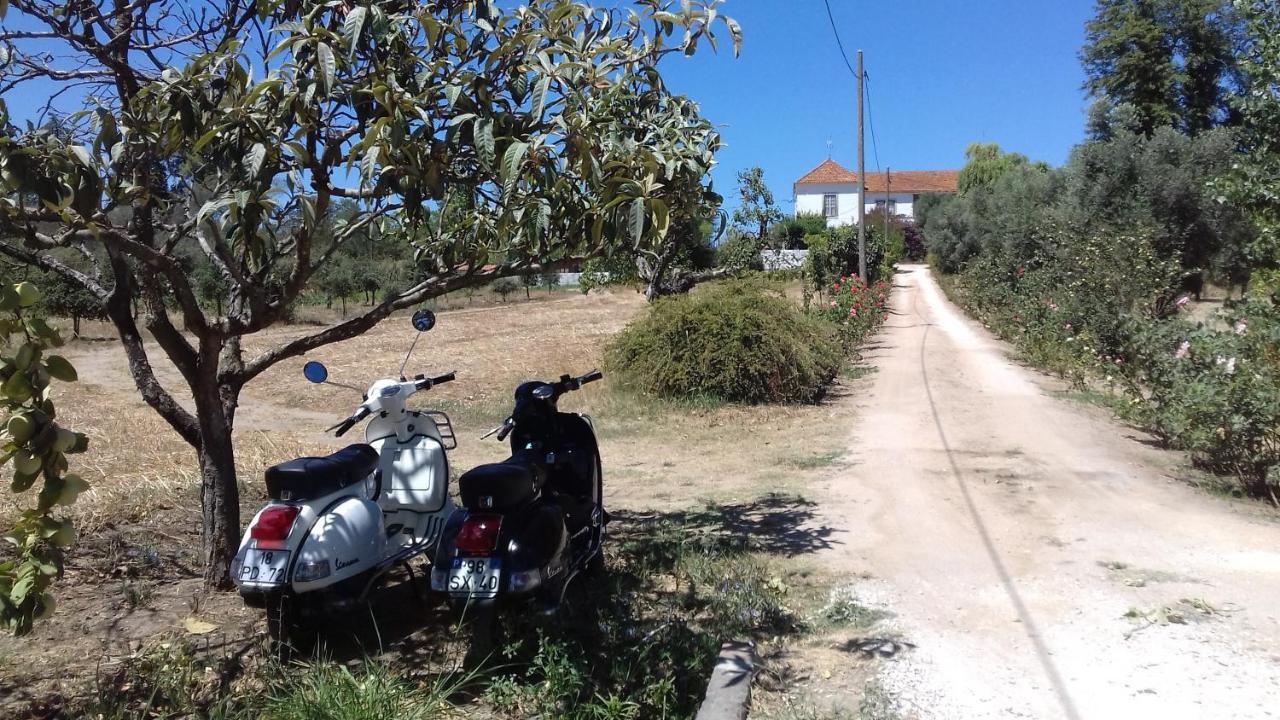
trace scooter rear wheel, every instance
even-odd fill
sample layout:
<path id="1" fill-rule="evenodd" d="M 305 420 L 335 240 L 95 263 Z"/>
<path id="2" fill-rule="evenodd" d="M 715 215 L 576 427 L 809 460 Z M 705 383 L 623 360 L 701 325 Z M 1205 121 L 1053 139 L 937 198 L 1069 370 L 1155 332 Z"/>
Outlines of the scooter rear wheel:
<path id="1" fill-rule="evenodd" d="M 497 607 L 471 608 L 465 618 L 468 631 L 469 646 L 464 661 L 464 667 L 471 669 L 479 669 L 491 660 L 498 645 L 499 621 Z"/>
<path id="2" fill-rule="evenodd" d="M 287 594 L 267 603 L 266 610 L 269 650 L 272 657 L 283 663 L 288 663 L 299 655 L 310 652 L 315 642 L 315 632 L 303 625 L 299 606 L 300 599 Z"/>

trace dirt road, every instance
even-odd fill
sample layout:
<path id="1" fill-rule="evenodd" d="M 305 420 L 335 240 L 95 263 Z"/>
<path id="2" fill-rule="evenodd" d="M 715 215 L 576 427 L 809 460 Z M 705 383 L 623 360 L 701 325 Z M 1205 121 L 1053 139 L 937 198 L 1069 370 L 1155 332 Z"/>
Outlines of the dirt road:
<path id="1" fill-rule="evenodd" d="M 871 358 L 877 369 L 850 439 L 851 466 L 828 487 L 831 522 L 849 530 L 828 557 L 835 569 L 872 575 L 856 587 L 863 598 L 896 614 L 891 623 L 915 647 L 884 663 L 884 682 L 901 697 L 905 716 L 925 718 L 1263 718 L 1280 713 L 1280 523 L 1263 508 L 1216 498 L 1174 479 L 1180 458 L 1142 444 L 1138 435 L 1094 410 L 1053 396 L 1042 378 L 1010 362 L 1002 345 L 946 301 L 926 268 L 911 267 L 897 277 L 892 314 Z"/>

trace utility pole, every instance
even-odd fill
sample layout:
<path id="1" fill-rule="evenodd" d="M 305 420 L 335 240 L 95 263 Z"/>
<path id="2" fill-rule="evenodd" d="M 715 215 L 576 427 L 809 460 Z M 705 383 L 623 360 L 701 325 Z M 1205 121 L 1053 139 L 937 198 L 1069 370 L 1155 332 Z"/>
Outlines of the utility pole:
<path id="1" fill-rule="evenodd" d="M 890 185 L 891 179 L 889 166 L 886 166 L 885 173 L 885 179 L 886 183 L 885 188 L 884 223 L 884 246 L 887 252 L 889 237 L 890 195 Z"/>
<path id="2" fill-rule="evenodd" d="M 865 285 L 868 279 L 866 263 L 865 228 L 865 195 L 866 183 L 864 149 L 864 104 L 863 100 L 864 86 L 863 52 L 860 48 L 857 52 L 856 66 L 857 82 L 857 155 L 859 188 L 858 193 L 857 208 L 855 217 L 858 225 L 859 276 Z"/>

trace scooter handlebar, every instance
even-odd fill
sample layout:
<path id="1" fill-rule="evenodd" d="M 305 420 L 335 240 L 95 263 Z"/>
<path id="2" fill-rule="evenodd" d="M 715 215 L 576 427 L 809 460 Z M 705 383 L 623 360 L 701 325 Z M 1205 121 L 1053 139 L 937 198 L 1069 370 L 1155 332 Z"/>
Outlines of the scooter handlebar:
<path id="1" fill-rule="evenodd" d="M 417 382 L 417 387 L 419 390 L 428 389 L 436 385 L 452 381 L 456 379 L 456 370 L 433 378 L 425 378 Z"/>
<path id="2" fill-rule="evenodd" d="M 564 374 L 558 384 L 558 394 L 579 390 L 585 384 L 599 380 L 603 378 L 603 374 L 600 370 L 596 369 L 576 378 Z"/>
<path id="3" fill-rule="evenodd" d="M 335 436 L 340 437 L 350 430 L 357 423 L 362 420 L 370 414 L 369 408 L 361 407 L 355 414 L 334 426 L 329 429 L 336 431 Z"/>

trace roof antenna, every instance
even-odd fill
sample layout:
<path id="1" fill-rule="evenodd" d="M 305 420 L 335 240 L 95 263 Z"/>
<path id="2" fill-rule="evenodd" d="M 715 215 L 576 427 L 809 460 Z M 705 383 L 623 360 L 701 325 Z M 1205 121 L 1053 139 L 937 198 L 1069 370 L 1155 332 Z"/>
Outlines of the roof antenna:
<path id="1" fill-rule="evenodd" d="M 829 138 L 826 142 L 828 153 L 828 159 L 831 159 L 832 155 L 833 142 Z"/>

